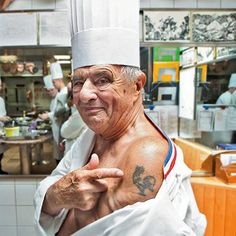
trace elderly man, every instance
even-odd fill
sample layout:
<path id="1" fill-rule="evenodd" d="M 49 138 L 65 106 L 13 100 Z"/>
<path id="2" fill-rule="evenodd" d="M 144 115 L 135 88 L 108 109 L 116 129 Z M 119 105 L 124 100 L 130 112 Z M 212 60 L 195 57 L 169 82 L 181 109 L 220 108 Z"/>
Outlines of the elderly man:
<path id="1" fill-rule="evenodd" d="M 181 150 L 144 114 L 141 92 L 146 80 L 145 76 L 139 68 L 139 46 L 138 39 L 139 1 L 113 0 L 91 1 L 79 0 L 71 2 L 72 23 L 74 34 L 72 41 L 73 66 L 74 70 L 73 83 L 73 96 L 74 102 L 88 128 L 77 140 L 52 174 L 41 183 L 35 195 L 36 212 L 35 216 L 38 231 L 43 235 L 64 235 L 93 236 L 102 235 L 117 236 L 124 235 L 128 236 L 159 235 L 203 235 L 205 228 L 205 219 L 198 211 L 189 181 L 191 172 L 183 162 Z"/>

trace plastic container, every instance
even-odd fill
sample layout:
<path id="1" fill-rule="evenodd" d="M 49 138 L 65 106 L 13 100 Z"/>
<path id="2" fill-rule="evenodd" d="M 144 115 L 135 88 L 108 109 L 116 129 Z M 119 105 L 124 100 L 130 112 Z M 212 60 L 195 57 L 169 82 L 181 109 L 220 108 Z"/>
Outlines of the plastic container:
<path id="1" fill-rule="evenodd" d="M 4 127 L 4 130 L 6 137 L 14 137 L 19 136 L 19 132 L 20 134 L 19 130 L 20 130 L 18 126 L 14 127 Z"/>

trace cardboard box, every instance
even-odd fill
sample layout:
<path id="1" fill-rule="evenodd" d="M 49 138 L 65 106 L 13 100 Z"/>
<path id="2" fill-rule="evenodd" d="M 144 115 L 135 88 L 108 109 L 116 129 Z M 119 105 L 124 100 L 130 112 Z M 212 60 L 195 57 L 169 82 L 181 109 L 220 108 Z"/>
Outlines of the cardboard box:
<path id="1" fill-rule="evenodd" d="M 215 161 L 215 175 L 219 178 L 220 178 L 226 183 L 236 183 L 236 150 L 230 150 L 225 151 L 219 151 L 214 155 Z M 227 160 L 228 158 L 228 162 Z"/>

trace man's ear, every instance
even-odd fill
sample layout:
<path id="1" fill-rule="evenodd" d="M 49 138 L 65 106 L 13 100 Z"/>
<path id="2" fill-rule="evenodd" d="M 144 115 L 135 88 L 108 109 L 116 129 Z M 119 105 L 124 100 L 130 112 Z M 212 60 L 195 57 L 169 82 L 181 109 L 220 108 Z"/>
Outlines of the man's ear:
<path id="1" fill-rule="evenodd" d="M 135 82 L 135 98 L 138 98 L 145 84 L 146 80 L 146 75 L 142 72 L 138 77 L 136 81 Z"/>
<path id="2" fill-rule="evenodd" d="M 145 84 L 146 80 L 146 75 L 142 72 L 138 77 L 135 83 L 136 85 L 136 92 L 139 92 L 140 93 Z"/>

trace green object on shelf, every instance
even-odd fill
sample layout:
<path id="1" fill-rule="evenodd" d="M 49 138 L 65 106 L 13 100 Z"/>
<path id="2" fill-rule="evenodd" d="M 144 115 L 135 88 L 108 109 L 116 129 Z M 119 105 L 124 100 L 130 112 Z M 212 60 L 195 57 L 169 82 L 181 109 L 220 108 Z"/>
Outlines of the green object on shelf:
<path id="1" fill-rule="evenodd" d="M 180 50 L 179 48 L 169 47 L 171 48 L 158 47 L 154 47 L 153 50 L 153 57 L 154 61 L 165 62 L 172 62 L 179 61 L 180 57 Z"/>

